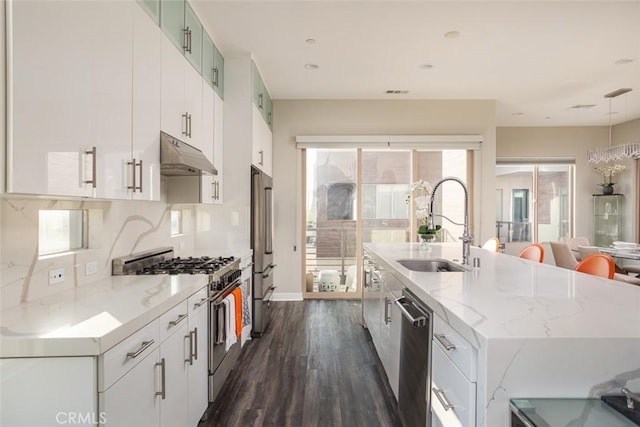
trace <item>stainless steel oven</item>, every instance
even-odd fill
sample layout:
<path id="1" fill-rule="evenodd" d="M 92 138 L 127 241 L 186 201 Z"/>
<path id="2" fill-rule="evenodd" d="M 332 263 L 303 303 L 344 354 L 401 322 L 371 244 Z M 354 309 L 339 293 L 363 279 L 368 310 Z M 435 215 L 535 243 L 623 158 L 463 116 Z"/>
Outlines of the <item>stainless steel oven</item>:
<path id="1" fill-rule="evenodd" d="M 235 313 L 228 312 L 228 308 L 223 302 L 242 282 L 241 269 L 235 268 L 221 276 L 219 280 L 210 284 L 209 335 L 209 402 L 214 401 L 235 363 L 238 357 L 241 346 L 240 336 L 227 350 L 228 320 L 230 315 L 235 317 Z"/>

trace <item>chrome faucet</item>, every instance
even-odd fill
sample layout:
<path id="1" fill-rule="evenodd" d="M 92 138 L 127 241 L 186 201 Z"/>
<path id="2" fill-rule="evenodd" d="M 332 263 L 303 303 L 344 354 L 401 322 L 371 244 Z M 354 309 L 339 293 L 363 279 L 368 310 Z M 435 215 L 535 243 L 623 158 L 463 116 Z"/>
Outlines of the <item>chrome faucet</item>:
<path id="1" fill-rule="evenodd" d="M 621 391 L 626 397 L 627 408 L 630 409 L 635 409 L 635 402 L 636 402 L 640 403 L 640 394 L 631 392 L 631 391 L 626 388 L 622 388 Z"/>
<path id="2" fill-rule="evenodd" d="M 435 229 L 434 221 L 433 206 L 436 192 L 442 183 L 448 181 L 454 181 L 458 183 L 463 187 L 465 199 L 464 202 L 464 224 L 463 235 L 460 239 L 462 240 L 463 244 L 462 265 L 469 265 L 470 251 L 470 245 L 473 239 L 469 230 L 468 205 L 468 190 L 466 185 L 463 181 L 456 177 L 444 177 L 435 184 L 431 193 L 428 215 L 428 220 L 427 225 L 428 229 Z M 449 219 L 443 216 L 450 221 Z"/>

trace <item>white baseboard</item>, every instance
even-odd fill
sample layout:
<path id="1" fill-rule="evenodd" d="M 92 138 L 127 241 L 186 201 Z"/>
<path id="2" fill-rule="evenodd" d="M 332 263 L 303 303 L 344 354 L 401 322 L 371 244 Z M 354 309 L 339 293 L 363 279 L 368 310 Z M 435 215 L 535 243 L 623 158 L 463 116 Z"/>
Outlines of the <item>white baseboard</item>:
<path id="1" fill-rule="evenodd" d="M 302 301 L 303 297 L 301 292 L 293 293 L 275 293 L 274 291 L 272 299 L 274 301 Z"/>

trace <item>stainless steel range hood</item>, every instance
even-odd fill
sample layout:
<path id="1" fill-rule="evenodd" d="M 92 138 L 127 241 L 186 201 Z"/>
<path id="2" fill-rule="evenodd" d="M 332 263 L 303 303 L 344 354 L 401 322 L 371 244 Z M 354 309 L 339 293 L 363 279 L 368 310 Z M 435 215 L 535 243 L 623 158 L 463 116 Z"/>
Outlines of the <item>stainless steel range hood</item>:
<path id="1" fill-rule="evenodd" d="M 193 176 L 205 174 L 216 175 L 219 173 L 209 159 L 198 149 L 163 132 L 160 132 L 160 152 L 161 174 L 167 176 Z"/>

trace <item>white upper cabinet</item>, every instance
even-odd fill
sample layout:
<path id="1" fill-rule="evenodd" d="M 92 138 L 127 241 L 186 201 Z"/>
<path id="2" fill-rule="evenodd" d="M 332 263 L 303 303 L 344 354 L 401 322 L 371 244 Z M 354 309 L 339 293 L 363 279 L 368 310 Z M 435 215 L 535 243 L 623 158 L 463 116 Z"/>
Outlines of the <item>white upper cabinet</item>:
<path id="1" fill-rule="evenodd" d="M 9 161 L 8 191 L 19 193 L 121 198 L 126 192 L 123 171 L 114 160 L 131 151 L 132 19 L 132 2 L 85 2 L 29 1 L 13 3 L 11 19 L 12 38 L 9 85 L 10 100 L 9 115 Z"/>
<path id="2" fill-rule="evenodd" d="M 180 51 L 176 50 L 169 38 L 163 32 L 162 41 L 162 90 L 161 129 L 168 134 L 202 150 L 202 90 L 203 84 L 201 76 L 197 73 L 184 57 Z"/>
<path id="3" fill-rule="evenodd" d="M 9 47 L 9 122 L 8 191 L 15 193 L 124 199 L 134 198 L 132 178 L 134 149 L 140 133 L 146 133 L 133 125 L 133 120 L 153 120 L 150 116 L 159 114 L 158 108 L 149 110 L 150 100 L 144 86 L 153 84 L 153 75 L 144 75 L 149 81 L 140 78 L 137 67 L 145 60 L 138 53 L 151 48 L 146 44 L 149 28 L 145 31 L 138 13 L 153 26 L 151 19 L 132 1 L 67 2 L 63 1 L 21 1 L 12 3 L 9 18 L 13 44 Z M 133 99 L 137 90 L 145 105 L 134 105 Z M 147 160 L 145 167 L 152 165 L 153 160 Z M 155 139 L 160 140 L 157 127 Z M 133 108 L 141 108 L 135 114 Z M 143 123 L 140 128 L 149 128 Z"/>
<path id="4" fill-rule="evenodd" d="M 160 165 L 159 140 L 161 97 L 161 30 L 152 20 L 147 17 L 141 8 L 134 7 L 133 83 L 133 96 L 132 100 L 133 114 L 133 126 L 132 157 L 128 164 L 128 187 L 134 199 L 160 201 Z"/>

